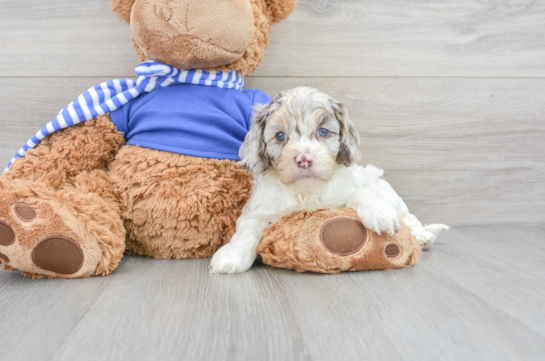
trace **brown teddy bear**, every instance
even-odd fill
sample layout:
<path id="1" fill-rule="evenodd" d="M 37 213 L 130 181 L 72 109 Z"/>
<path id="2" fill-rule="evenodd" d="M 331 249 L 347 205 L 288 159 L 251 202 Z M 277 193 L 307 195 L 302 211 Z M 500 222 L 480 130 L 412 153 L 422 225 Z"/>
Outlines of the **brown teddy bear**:
<path id="1" fill-rule="evenodd" d="M 130 25 L 135 50 L 142 64 L 137 67 L 137 80 L 115 80 L 92 87 L 63 110 L 23 146 L 0 178 L 0 260 L 6 270 L 21 270 L 24 275 L 34 278 L 81 278 L 112 273 L 125 253 L 160 258 L 208 258 L 234 234 L 237 217 L 249 196 L 250 178 L 237 164 L 238 150 L 250 126 L 253 105 L 270 101 L 266 94 L 258 90 L 242 90 L 243 77 L 255 71 L 262 60 L 268 43 L 271 24 L 287 19 L 298 0 L 112 0 L 112 9 Z M 401 235 L 379 237 L 365 230 L 355 215 L 348 210 L 297 212 L 268 227 L 259 251 L 262 260 L 272 266 L 319 272 L 401 267 L 418 261 L 419 247 L 405 227 Z"/>
<path id="2" fill-rule="evenodd" d="M 112 0 L 112 9 L 130 25 L 135 50 L 142 65 L 137 68 L 138 79 L 107 82 L 90 89 L 62 111 L 18 152 L 7 172 L 0 177 L 0 257 L 5 269 L 18 269 L 30 277 L 75 278 L 109 274 L 116 268 L 124 252 L 158 258 L 192 258 L 209 257 L 234 234 L 236 220 L 249 194 L 250 182 L 246 172 L 237 166 L 238 150 L 249 127 L 252 106 L 259 102 L 268 102 L 270 98 L 261 91 L 242 91 L 243 76 L 253 73 L 262 60 L 268 43 L 271 24 L 286 19 L 296 6 L 297 0 Z"/>

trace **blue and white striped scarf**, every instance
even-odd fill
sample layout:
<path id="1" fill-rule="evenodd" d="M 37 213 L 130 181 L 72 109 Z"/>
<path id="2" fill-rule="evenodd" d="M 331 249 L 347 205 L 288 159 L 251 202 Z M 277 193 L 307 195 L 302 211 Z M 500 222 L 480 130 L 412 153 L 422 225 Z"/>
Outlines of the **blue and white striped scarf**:
<path id="1" fill-rule="evenodd" d="M 28 150 L 36 147 L 39 142 L 51 133 L 79 123 L 87 121 L 115 110 L 146 92 L 150 92 L 157 88 L 184 83 L 217 87 L 227 89 L 242 89 L 244 82 L 243 78 L 234 71 L 226 72 L 209 72 L 202 70 L 182 70 L 154 61 L 145 61 L 136 68 L 137 80 L 119 79 L 102 83 L 89 89 L 60 111 L 57 116 L 33 136 L 18 152 L 11 160 L 4 171 L 8 171 L 10 167 L 17 158 L 22 158 Z"/>

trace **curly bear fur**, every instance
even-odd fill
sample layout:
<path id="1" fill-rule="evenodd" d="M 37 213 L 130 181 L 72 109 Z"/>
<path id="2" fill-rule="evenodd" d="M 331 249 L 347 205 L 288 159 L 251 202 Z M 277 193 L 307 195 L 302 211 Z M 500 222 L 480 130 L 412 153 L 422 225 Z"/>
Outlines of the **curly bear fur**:
<path id="1" fill-rule="evenodd" d="M 237 219 L 243 206 L 248 198 L 251 185 L 247 173 L 231 161 L 200 158 L 154 150 L 127 146 L 120 150 L 117 158 L 110 167 L 110 175 L 120 192 L 120 205 L 127 232 L 127 250 L 139 255 L 145 255 L 157 258 L 198 258 L 209 257 L 234 234 Z"/>

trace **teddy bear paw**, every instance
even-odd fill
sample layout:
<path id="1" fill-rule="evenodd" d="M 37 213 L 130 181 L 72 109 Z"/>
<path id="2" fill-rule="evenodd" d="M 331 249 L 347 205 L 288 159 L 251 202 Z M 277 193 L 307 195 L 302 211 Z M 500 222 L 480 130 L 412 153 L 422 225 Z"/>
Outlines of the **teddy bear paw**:
<path id="1" fill-rule="evenodd" d="M 13 193 L 6 191 L 0 191 L 0 263 L 4 264 L 3 270 L 21 270 L 24 275 L 34 278 L 77 278 L 90 276 L 96 268 L 99 261 L 101 252 L 97 242 L 84 244 L 88 237 L 83 236 L 82 228 L 75 225 L 70 226 L 66 224 L 66 218 L 59 215 L 54 209 L 54 205 L 47 201 L 36 199 L 27 199 L 23 202 L 18 201 Z"/>

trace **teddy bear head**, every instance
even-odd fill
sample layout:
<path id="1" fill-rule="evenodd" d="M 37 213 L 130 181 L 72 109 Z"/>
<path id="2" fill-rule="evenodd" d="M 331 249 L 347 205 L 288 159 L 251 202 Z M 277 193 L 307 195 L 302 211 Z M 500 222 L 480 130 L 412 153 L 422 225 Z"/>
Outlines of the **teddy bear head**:
<path id="1" fill-rule="evenodd" d="M 118 13 L 121 19 L 130 24 L 133 44 L 140 61 L 152 60 L 164 63 L 180 69 L 235 70 L 242 76 L 254 72 L 263 59 L 265 50 L 268 44 L 271 24 L 286 19 L 296 6 L 298 0 L 112 0 L 112 10 Z"/>

